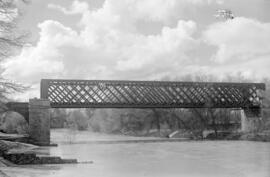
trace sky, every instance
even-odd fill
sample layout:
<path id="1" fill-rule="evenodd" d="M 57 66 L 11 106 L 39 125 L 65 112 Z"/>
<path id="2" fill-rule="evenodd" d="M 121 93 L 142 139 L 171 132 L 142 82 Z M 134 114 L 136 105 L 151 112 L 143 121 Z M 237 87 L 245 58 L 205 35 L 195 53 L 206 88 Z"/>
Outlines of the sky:
<path id="1" fill-rule="evenodd" d="M 31 85 L 31 89 L 23 94 L 14 95 L 15 99 L 23 100 L 39 96 L 39 83 L 42 78 L 61 79 L 95 79 L 112 80 L 116 79 L 135 80 L 174 80 L 186 75 L 212 75 L 220 79 L 230 76 L 239 76 L 257 81 L 270 76 L 269 70 L 270 66 L 270 0 L 104 0 L 33 0 L 28 4 L 19 3 L 18 6 L 22 12 L 19 18 L 19 28 L 31 32 L 30 43 L 21 50 L 18 54 L 7 59 L 1 64 L 4 69 L 3 77 L 25 84 Z M 214 16 L 218 9 L 230 9 L 236 18 L 230 20 L 218 19 Z"/>

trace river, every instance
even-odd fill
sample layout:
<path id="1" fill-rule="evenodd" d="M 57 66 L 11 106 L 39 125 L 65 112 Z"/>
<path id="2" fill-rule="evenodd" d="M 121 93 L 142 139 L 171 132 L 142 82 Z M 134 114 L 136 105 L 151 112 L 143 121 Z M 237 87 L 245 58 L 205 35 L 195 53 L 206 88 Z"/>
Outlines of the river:
<path id="1" fill-rule="evenodd" d="M 43 155 L 56 155 L 65 158 L 76 158 L 80 162 L 93 161 L 93 163 L 67 164 L 63 165 L 36 165 L 16 167 L 0 167 L 3 172 L 9 176 L 22 177 L 26 176 L 41 177 L 45 176 L 52 177 L 133 177 L 137 177 L 141 176 L 148 177 L 221 177 L 270 177 L 270 143 L 242 141 L 195 141 L 148 143 L 97 143 L 97 141 L 103 140 L 135 140 L 140 138 L 112 135 L 107 135 L 88 132 L 79 132 L 68 130 L 51 130 L 51 137 L 53 142 L 58 143 L 58 147 L 45 147 L 37 149 L 36 152 Z"/>

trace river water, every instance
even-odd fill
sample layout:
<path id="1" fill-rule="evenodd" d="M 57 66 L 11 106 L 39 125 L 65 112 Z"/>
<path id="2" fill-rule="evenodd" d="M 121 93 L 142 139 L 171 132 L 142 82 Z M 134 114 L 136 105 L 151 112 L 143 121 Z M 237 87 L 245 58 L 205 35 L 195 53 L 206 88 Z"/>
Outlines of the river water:
<path id="1" fill-rule="evenodd" d="M 139 138 L 110 135 L 105 135 L 88 132 L 79 132 L 67 130 L 52 130 L 51 135 L 53 141 L 58 143 L 58 147 L 40 148 L 35 151 L 42 155 L 57 155 L 66 158 L 76 158 L 79 162 L 93 161 L 93 163 L 67 164 L 63 165 L 37 165 L 18 167 L 0 167 L 3 172 L 9 176 L 21 177 L 26 176 L 40 177 L 44 176 L 55 177 L 133 177 L 138 177 L 142 176 L 147 177 L 219 177 L 270 177 L 270 143 L 241 141 L 195 141 L 148 143 L 98 143 L 95 141 L 106 140 L 133 140 Z"/>

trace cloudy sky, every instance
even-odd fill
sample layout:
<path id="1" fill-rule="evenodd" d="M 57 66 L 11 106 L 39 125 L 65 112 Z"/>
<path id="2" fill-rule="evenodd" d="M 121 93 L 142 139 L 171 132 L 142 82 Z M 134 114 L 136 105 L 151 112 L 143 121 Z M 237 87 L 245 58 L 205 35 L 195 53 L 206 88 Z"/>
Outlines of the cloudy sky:
<path id="1" fill-rule="evenodd" d="M 239 75 L 256 80 L 266 77 L 270 77 L 270 0 L 107 0 L 103 1 L 99 0 L 33 0 L 29 5 L 20 5 L 23 15 L 20 20 L 20 28 L 30 31 L 32 44 L 23 48 L 18 55 L 6 60 L 3 65 L 5 69 L 4 76 L 9 79 L 32 85 L 32 89 L 19 97 L 24 98 L 39 96 L 39 83 L 41 78 L 90 79 L 158 80 L 162 78 L 172 79 L 189 74 L 211 74 L 221 78 L 227 75 Z M 214 18 L 217 9 L 231 9 L 235 16 L 234 20 L 225 20 Z"/>

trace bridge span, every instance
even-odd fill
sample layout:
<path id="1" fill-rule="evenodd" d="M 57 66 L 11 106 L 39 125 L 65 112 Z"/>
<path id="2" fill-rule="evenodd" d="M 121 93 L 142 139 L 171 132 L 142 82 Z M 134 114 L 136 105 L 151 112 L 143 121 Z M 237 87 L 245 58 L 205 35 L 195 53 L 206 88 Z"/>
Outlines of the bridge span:
<path id="1" fill-rule="evenodd" d="M 253 108 L 260 107 L 262 96 L 261 91 L 266 89 L 264 83 L 232 83 L 210 82 L 179 82 L 157 81 L 131 81 L 109 80 L 57 80 L 43 79 L 41 82 L 41 98 L 50 100 L 51 107 L 56 108 L 138 108 Z"/>
<path id="2" fill-rule="evenodd" d="M 254 129 L 254 121 L 258 120 L 261 116 L 261 111 L 263 96 L 263 92 L 265 89 L 265 83 L 235 83 L 213 82 L 179 82 L 157 81 L 131 81 L 109 80 L 69 80 L 47 79 L 42 79 L 40 87 L 40 98 L 30 99 L 28 108 L 24 105 L 25 109 L 29 109 L 29 117 L 30 136 L 35 143 L 41 145 L 48 145 L 50 142 L 50 108 L 239 108 L 244 110 L 243 117 L 241 123 L 244 131 L 250 131 Z M 16 110 L 23 110 L 16 108 L 16 104 L 9 106 Z M 28 111 L 23 111 L 24 115 Z"/>

